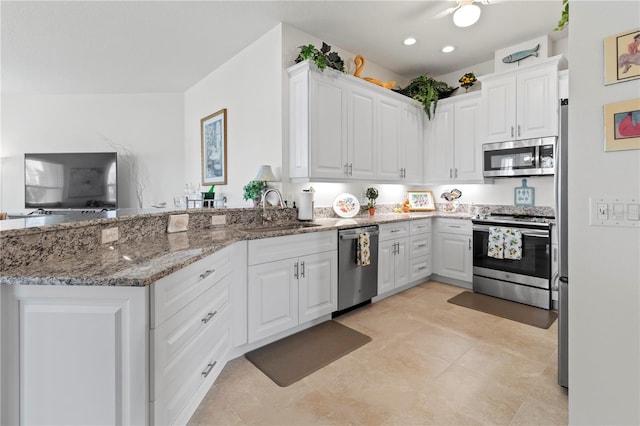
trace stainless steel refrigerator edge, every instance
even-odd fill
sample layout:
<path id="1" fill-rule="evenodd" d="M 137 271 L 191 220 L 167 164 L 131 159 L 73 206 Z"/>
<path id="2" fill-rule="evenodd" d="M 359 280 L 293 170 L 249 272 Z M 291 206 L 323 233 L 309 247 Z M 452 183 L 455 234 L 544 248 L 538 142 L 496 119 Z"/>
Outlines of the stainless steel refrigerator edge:
<path id="1" fill-rule="evenodd" d="M 556 153 L 555 196 L 556 218 L 559 248 L 558 269 L 558 287 L 559 291 L 558 310 L 559 315 L 558 332 L 558 384 L 568 388 L 568 292 L 569 288 L 568 283 L 568 203 L 567 198 L 568 184 L 568 163 L 567 159 L 568 145 L 568 99 L 561 99 L 560 104 L 560 134 L 557 142 Z"/>

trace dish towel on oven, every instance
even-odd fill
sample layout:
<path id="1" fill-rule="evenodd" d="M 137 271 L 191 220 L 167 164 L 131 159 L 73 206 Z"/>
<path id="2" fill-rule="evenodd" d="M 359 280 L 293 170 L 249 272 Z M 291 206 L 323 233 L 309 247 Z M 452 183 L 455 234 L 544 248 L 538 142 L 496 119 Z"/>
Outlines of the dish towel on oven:
<path id="1" fill-rule="evenodd" d="M 516 229 L 510 228 L 506 228 L 503 230 L 504 234 L 504 259 L 518 260 L 522 260 L 522 235 L 521 231 Z"/>
<path id="2" fill-rule="evenodd" d="M 367 232 L 363 232 L 359 234 L 358 239 L 356 259 L 356 264 L 361 266 L 365 266 L 370 265 L 371 261 L 370 256 L 370 234 Z"/>
<path id="3" fill-rule="evenodd" d="M 521 260 L 522 256 L 522 235 L 521 231 L 512 228 L 490 227 L 489 232 L 488 249 L 487 256 L 499 259 Z"/>

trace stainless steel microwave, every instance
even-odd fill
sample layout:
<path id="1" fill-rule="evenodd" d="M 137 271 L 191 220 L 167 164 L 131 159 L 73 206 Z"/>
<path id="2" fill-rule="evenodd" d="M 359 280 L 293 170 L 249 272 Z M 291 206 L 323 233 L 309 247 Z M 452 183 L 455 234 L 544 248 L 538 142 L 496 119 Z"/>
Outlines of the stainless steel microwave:
<path id="1" fill-rule="evenodd" d="M 556 137 L 548 137 L 535 139 L 504 142 L 483 144 L 483 177 L 537 176 L 535 175 L 554 175 L 554 169 Z"/>

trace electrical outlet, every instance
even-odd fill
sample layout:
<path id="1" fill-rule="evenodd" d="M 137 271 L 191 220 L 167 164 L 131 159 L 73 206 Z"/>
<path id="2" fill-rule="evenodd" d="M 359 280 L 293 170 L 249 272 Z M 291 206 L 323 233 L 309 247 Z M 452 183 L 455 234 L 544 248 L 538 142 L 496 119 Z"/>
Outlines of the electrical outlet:
<path id="1" fill-rule="evenodd" d="M 177 215 L 170 215 L 169 218 L 167 232 L 170 233 L 179 232 L 183 232 L 188 230 L 189 218 L 189 214 L 181 214 Z"/>
<path id="2" fill-rule="evenodd" d="M 118 227 L 112 227 L 114 228 L 110 228 L 102 230 L 101 241 L 102 244 L 104 244 L 112 242 L 117 241 L 119 237 L 119 234 Z"/>
<path id="3" fill-rule="evenodd" d="M 211 225 L 225 225 L 226 223 L 226 215 L 212 215 L 211 218 Z"/>

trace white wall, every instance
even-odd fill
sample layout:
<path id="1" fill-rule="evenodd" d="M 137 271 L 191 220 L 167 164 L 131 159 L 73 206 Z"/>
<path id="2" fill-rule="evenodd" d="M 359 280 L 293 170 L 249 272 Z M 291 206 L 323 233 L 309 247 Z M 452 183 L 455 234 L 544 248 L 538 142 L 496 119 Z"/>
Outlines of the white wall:
<path id="1" fill-rule="evenodd" d="M 109 139 L 115 144 L 127 147 L 136 158 L 146 186 L 143 192 L 143 206 L 147 207 L 162 201 L 169 202 L 173 193 L 179 190 L 184 167 L 183 155 L 183 105 L 182 94 L 60 95 L 10 95 L 2 94 L 2 135 L 0 199 L 0 211 L 24 212 L 24 152 L 78 152 L 117 151 L 104 140 Z M 138 207 L 125 161 L 119 161 L 119 200 L 121 208 Z"/>
<path id="2" fill-rule="evenodd" d="M 612 152 L 603 152 L 603 105 L 640 97 L 640 79 L 607 86 L 603 86 L 603 40 L 608 36 L 640 28 L 640 1 L 577 1 L 571 2 L 569 32 L 569 49 L 573 54 L 570 68 L 569 153 L 569 372 L 569 423 L 574 424 L 640 424 L 640 229 L 589 226 L 589 197 L 611 195 L 640 197 L 640 150 Z"/>
<path id="3" fill-rule="evenodd" d="M 223 108 L 227 108 L 227 160 L 228 166 L 227 185 L 216 185 L 216 194 L 227 196 L 228 206 L 250 206 L 252 201 L 244 201 L 242 188 L 255 177 L 261 164 L 270 164 L 278 178 L 282 172 L 282 106 L 280 102 L 282 89 L 281 84 L 281 25 L 278 25 L 188 90 L 184 95 L 185 103 L 184 119 L 185 125 L 185 172 L 183 176 L 184 183 L 201 183 L 200 155 L 201 151 L 200 119 Z"/>

